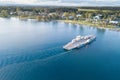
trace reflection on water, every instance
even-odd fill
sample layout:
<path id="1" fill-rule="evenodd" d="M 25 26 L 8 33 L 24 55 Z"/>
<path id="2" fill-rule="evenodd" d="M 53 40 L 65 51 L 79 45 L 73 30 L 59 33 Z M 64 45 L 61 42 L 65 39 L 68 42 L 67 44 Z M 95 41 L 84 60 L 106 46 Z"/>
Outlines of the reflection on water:
<path id="1" fill-rule="evenodd" d="M 106 31 L 105 29 L 97 29 L 97 31 L 99 34 L 103 34 L 103 36 Z"/>

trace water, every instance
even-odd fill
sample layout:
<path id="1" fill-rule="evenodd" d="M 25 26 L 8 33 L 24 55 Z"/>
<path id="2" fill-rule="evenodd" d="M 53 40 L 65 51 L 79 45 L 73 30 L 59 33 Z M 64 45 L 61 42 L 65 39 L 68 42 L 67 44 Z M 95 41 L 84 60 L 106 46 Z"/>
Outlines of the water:
<path id="1" fill-rule="evenodd" d="M 90 27 L 85 25 L 77 25 L 69 24 L 61 22 L 45 22 L 25 21 L 21 21 L 17 19 L 11 18 L 13 19 L 4 19 L 0 18 L 0 80 L 120 80 L 120 75 L 119 77 L 120 71 L 120 41 L 120 33 L 118 32 L 98 29 L 94 27 Z M 61 47 L 70 41 L 78 35 L 87 35 L 89 34 L 95 34 L 97 37 L 96 41 L 82 48 L 73 50 L 71 51 L 66 51 Z"/>

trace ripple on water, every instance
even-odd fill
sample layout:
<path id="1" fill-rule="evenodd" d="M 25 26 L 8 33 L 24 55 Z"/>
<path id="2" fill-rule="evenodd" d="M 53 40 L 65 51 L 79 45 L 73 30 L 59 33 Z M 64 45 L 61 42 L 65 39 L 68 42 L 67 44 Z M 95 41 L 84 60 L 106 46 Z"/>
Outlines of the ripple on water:
<path id="1" fill-rule="evenodd" d="M 63 49 L 60 45 L 60 47 L 56 47 L 49 49 L 38 51 L 37 53 L 23 54 L 16 54 L 10 55 L 12 54 L 2 57 L 4 58 L 0 58 L 0 66 L 1 68 L 8 65 L 12 64 L 16 64 L 15 63 L 17 64 L 19 63 L 26 62 L 36 60 L 45 59 L 49 57 L 55 56 L 60 54 L 63 53 L 68 52 L 64 50 Z"/>

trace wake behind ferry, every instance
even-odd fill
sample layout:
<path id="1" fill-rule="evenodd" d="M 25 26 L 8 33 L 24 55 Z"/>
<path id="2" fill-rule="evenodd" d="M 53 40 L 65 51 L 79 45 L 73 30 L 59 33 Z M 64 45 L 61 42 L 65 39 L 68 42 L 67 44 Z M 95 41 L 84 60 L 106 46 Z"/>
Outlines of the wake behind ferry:
<path id="1" fill-rule="evenodd" d="M 77 48 L 84 46 L 88 44 L 97 38 L 96 37 L 95 35 L 90 35 L 86 36 L 75 36 L 77 37 L 70 42 L 64 46 L 63 47 L 65 50 L 69 50 Z"/>

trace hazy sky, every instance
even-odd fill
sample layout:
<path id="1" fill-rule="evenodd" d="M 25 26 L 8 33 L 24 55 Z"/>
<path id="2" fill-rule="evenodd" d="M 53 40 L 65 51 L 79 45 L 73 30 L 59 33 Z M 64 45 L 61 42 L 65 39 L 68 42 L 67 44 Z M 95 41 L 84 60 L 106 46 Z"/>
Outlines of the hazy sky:
<path id="1" fill-rule="evenodd" d="M 120 6 L 120 0 L 0 0 L 0 4 L 23 4 L 38 5 L 48 5 L 63 6 Z"/>

